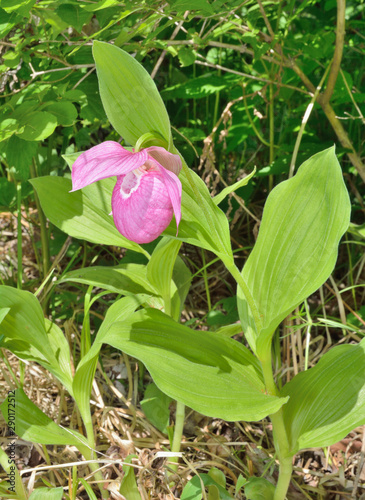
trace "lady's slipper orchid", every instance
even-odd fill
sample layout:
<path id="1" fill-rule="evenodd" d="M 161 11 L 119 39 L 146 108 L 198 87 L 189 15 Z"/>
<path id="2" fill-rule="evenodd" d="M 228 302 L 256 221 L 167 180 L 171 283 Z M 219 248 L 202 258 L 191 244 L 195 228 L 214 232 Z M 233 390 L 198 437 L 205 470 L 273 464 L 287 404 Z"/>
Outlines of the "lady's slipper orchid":
<path id="1" fill-rule="evenodd" d="M 138 152 L 131 152 L 124 148 L 119 143 L 112 141 L 107 141 L 81 154 L 73 164 L 72 173 L 72 191 L 80 189 L 96 181 L 117 175 L 117 181 L 112 194 L 112 213 L 116 227 L 123 236 L 137 243 L 147 243 L 152 241 L 162 233 L 170 223 L 174 214 L 178 228 L 181 217 L 181 197 L 182 187 L 178 175 L 182 166 L 180 157 L 167 151 L 161 147 L 154 146 L 143 149 Z"/>

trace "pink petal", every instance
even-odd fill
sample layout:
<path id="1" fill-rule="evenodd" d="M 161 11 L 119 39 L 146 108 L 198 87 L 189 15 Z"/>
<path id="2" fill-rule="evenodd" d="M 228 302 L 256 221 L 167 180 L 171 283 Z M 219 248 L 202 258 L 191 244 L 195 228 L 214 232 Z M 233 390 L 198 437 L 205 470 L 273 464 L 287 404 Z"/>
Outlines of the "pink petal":
<path id="1" fill-rule="evenodd" d="M 74 163 L 72 169 L 72 191 L 80 189 L 94 182 L 108 177 L 126 174 L 131 171 L 143 165 L 148 160 L 148 154 L 146 149 L 134 154 L 122 147 L 119 143 L 112 141 L 107 141 L 81 154 Z"/>
<path id="2" fill-rule="evenodd" d="M 177 227 L 177 231 L 181 218 L 181 206 L 182 186 L 181 182 L 175 174 L 164 168 L 160 166 L 160 172 L 162 173 L 167 191 L 172 205 L 176 221 Z"/>
<path id="3" fill-rule="evenodd" d="M 139 170 L 118 177 L 112 196 L 112 208 L 114 221 L 117 228 L 120 233 L 127 238 L 139 244 L 151 242 L 159 236 L 167 227 L 170 223 L 172 219 L 174 211 L 170 198 L 170 194 L 166 188 L 165 175 L 160 171 L 151 170 L 147 171 Z"/>
<path id="4" fill-rule="evenodd" d="M 181 171 L 182 165 L 181 159 L 179 155 L 170 153 L 163 148 L 155 146 L 150 147 L 146 148 L 150 156 L 166 169 L 172 172 L 176 175 L 179 175 L 180 171 Z"/>

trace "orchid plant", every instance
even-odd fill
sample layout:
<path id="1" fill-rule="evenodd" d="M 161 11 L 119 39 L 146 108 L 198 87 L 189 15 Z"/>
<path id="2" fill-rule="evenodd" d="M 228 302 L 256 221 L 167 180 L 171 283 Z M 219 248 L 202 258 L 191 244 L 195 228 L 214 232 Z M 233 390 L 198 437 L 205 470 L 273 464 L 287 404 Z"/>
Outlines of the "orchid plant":
<path id="1" fill-rule="evenodd" d="M 247 498 L 285 500 L 290 481 L 294 455 L 304 448 L 327 446 L 344 437 L 350 430 L 365 422 L 365 343 L 336 346 L 323 356 L 314 368 L 301 372 L 282 388 L 278 386 L 273 369 L 272 338 L 280 323 L 330 276 L 335 264 L 340 240 L 349 225 L 350 201 L 333 147 L 309 158 L 292 178 L 276 186 L 268 196 L 256 244 L 242 270 L 237 269 L 231 247 L 228 220 L 218 205 L 228 194 L 249 181 L 254 172 L 212 198 L 205 184 L 187 165 L 173 143 L 168 115 L 153 80 L 132 56 L 110 44 L 94 41 L 93 50 L 102 101 L 111 124 L 131 148 L 109 140 L 83 152 L 65 156 L 72 170 L 72 178 L 45 177 L 31 180 L 45 212 L 51 222 L 73 237 L 107 245 L 119 245 L 147 256 L 148 265 L 122 263 L 115 268 L 92 267 L 66 273 L 61 281 L 84 283 L 123 296 L 113 303 L 93 341 L 88 326 L 88 310 L 100 294 L 88 300 L 82 334 L 82 352 L 75 373 L 71 373 L 69 347 L 59 327 L 44 317 L 35 295 L 0 286 L 2 345 L 21 358 L 38 362 L 54 374 L 77 403 L 87 436 L 59 427 L 30 402 L 21 388 L 17 389 L 16 433 L 23 438 L 45 444 L 74 444 L 87 459 L 95 458 L 95 441 L 90 410 L 90 392 L 100 350 L 103 344 L 108 344 L 143 362 L 159 389 L 177 401 L 175 429 L 170 450 L 179 452 L 186 405 L 204 414 L 229 421 L 271 419 L 280 477 L 275 488 L 262 477 L 251 491 L 246 491 Z M 215 332 L 195 331 L 180 322 L 180 316 L 191 281 L 191 274 L 178 254 L 182 241 L 212 251 L 225 265 L 236 281 L 240 321 L 248 347 L 230 337 L 238 332 L 236 324 Z M 150 256 L 143 244 L 150 242 L 162 235 Z M 101 486 L 101 495 L 107 499 L 109 493 Z M 5 402 L 1 408 L 6 416 L 7 407 Z M 102 476 L 91 466 L 99 480 Z"/>

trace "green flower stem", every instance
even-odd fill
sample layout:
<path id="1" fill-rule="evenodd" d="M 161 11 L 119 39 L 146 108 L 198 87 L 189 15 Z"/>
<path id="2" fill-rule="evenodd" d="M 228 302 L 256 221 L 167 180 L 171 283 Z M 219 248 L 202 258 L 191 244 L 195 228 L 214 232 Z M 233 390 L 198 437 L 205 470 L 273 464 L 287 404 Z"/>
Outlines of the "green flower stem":
<path id="1" fill-rule="evenodd" d="M 175 423 L 173 439 L 171 447 L 171 451 L 176 453 L 180 452 L 184 423 L 185 415 L 185 405 L 177 400 L 176 402 L 176 408 Z M 165 296 L 164 299 L 164 303 L 165 313 L 170 316 L 177 321 L 179 321 L 179 317 L 173 317 L 171 303 L 171 293 L 169 297 Z M 179 457 L 171 457 L 170 461 L 172 462 L 170 468 L 172 469 L 173 473 L 177 473 Z"/>
<path id="2" fill-rule="evenodd" d="M 13 472 L 14 472 L 15 484 L 15 490 L 18 500 L 28 500 L 28 495 L 18 470 L 13 461 L 9 462 L 9 458 L 5 451 L 0 447 L 0 464 L 4 469 L 8 476 Z M 13 471 L 10 467 L 14 467 L 16 469 Z"/>
<path id="3" fill-rule="evenodd" d="M 83 447 L 82 451 L 80 450 L 85 457 L 86 460 L 91 460 L 95 459 L 95 445 L 94 430 L 91 418 L 91 412 L 90 414 L 90 418 L 83 418 L 86 431 L 88 443 L 90 448 Z M 102 496 L 102 498 L 107 499 L 109 498 L 109 494 L 108 490 L 103 487 L 105 480 L 101 472 L 97 463 L 89 463 L 88 465 L 90 469 L 94 474 L 95 479 L 98 481 L 98 486 Z"/>
<path id="4" fill-rule="evenodd" d="M 176 413 L 175 424 L 173 440 L 171 448 L 171 451 L 177 453 L 180 451 L 185 415 L 185 405 L 177 400 Z M 171 468 L 174 472 L 177 472 L 177 466 L 179 457 L 172 457 L 171 460 L 172 463 Z"/>
<path id="5" fill-rule="evenodd" d="M 273 500 L 285 500 L 287 491 L 289 486 L 292 473 L 292 454 L 291 456 L 287 433 L 285 427 L 282 408 L 274 414 L 270 415 L 273 428 L 274 440 L 275 447 L 279 461 L 279 477 L 274 495 Z M 278 390 L 274 380 L 272 366 L 271 351 L 268 351 L 266 356 L 260 360 L 262 365 L 263 374 L 267 393 L 274 396 L 278 396 Z"/>
<path id="6" fill-rule="evenodd" d="M 38 196 L 35 191 L 34 194 L 38 215 L 39 220 L 41 237 L 42 257 L 42 268 L 43 278 L 46 278 L 49 269 L 50 263 L 49 239 L 48 236 L 46 218 L 41 206 Z M 31 178 L 36 178 L 37 174 L 35 160 L 33 157 L 33 163 L 30 163 L 30 170 Z"/>
<path id="7" fill-rule="evenodd" d="M 21 212 L 21 197 L 22 199 L 21 190 L 21 184 L 20 182 L 16 184 L 17 194 L 17 288 L 21 290 L 22 288 L 22 265 L 23 267 L 22 258 L 22 235 Z"/>

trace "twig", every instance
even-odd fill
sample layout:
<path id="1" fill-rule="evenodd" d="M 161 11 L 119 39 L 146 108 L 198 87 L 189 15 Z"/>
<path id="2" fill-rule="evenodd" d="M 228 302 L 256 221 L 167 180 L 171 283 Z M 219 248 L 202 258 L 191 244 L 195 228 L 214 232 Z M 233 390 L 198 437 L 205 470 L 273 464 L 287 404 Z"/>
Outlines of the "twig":
<path id="1" fill-rule="evenodd" d="M 283 84 L 282 83 L 267 79 L 258 77 L 248 74 L 227 68 L 217 64 L 211 64 L 207 62 L 195 60 L 195 64 L 202 65 L 207 67 L 211 67 L 216 69 L 220 69 L 223 71 L 231 73 L 248 78 L 254 80 L 272 84 L 283 87 L 292 89 L 303 93 L 307 95 L 311 95 L 309 92 L 294 86 Z"/>
<path id="2" fill-rule="evenodd" d="M 327 85 L 323 95 L 323 102 L 328 103 L 333 93 L 335 85 L 340 69 L 343 51 L 345 31 L 345 18 L 346 0 L 337 0 L 337 20 L 336 39 L 335 50 Z"/>
<path id="3" fill-rule="evenodd" d="M 296 140 L 292 157 L 289 172 L 289 179 L 293 176 L 297 156 L 303 133 L 306 125 L 309 118 L 315 102 L 316 101 L 320 91 L 328 73 L 330 66 L 328 66 L 320 82 L 317 87 L 315 92 L 309 104 L 308 105 L 302 120 L 301 126 Z"/>

